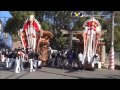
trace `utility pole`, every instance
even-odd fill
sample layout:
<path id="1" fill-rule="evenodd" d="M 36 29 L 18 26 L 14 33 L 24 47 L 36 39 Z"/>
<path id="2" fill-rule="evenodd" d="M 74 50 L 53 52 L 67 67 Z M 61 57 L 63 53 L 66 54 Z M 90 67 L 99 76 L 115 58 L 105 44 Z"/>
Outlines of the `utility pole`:
<path id="1" fill-rule="evenodd" d="M 111 43 L 111 47 L 115 48 L 114 47 L 114 17 L 115 19 L 114 10 L 112 13 L 112 36 Z"/>
<path id="2" fill-rule="evenodd" d="M 109 63 L 109 68 L 110 70 L 114 70 L 115 68 L 115 62 L 114 57 L 115 53 L 114 55 L 115 51 L 114 53 L 114 24 L 115 12 L 113 10 L 111 14 L 112 23 L 111 36 L 111 45 L 110 52 L 110 56 L 109 60 L 110 58 Z"/>

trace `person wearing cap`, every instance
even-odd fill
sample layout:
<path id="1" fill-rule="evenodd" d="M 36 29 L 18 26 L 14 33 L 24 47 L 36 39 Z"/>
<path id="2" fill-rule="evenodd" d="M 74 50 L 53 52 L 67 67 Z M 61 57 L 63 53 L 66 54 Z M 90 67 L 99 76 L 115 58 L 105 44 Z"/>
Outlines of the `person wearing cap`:
<path id="1" fill-rule="evenodd" d="M 95 64 L 99 64 L 100 59 L 98 54 L 95 54 L 93 58 L 92 65 L 93 68 Z"/>

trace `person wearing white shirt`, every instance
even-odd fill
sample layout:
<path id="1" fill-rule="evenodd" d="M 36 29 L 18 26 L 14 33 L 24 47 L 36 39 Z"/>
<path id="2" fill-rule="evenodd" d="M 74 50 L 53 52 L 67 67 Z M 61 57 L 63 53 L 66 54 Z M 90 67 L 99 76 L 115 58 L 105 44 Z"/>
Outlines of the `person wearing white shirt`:
<path id="1" fill-rule="evenodd" d="M 83 54 L 81 52 L 78 54 L 78 58 L 80 62 L 81 61 L 82 63 L 83 58 Z"/>
<path id="2" fill-rule="evenodd" d="M 81 69 L 83 70 L 84 69 L 82 64 L 83 60 L 83 54 L 81 52 L 78 54 L 78 58 L 80 63 L 79 64 L 79 68 L 83 68 Z M 81 66 L 82 67 L 80 67 L 80 66 Z"/>
<path id="3" fill-rule="evenodd" d="M 15 73 L 20 73 L 20 59 L 17 55 L 15 62 Z"/>

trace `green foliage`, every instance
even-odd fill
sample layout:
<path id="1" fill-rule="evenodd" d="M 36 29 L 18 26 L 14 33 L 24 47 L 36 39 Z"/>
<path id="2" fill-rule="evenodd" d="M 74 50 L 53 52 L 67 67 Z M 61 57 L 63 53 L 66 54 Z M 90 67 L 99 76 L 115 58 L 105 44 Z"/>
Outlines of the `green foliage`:
<path id="1" fill-rule="evenodd" d="M 43 27 L 40 27 L 44 30 L 51 30 L 51 26 L 48 22 L 44 21 L 45 22 L 42 22 L 41 26 Z"/>
<path id="2" fill-rule="evenodd" d="M 71 11 L 10 11 L 10 13 L 13 17 L 8 20 L 4 29 L 14 35 L 17 35 L 17 31 L 21 28 L 23 27 L 24 21 L 30 16 L 28 15 L 34 14 L 37 20 L 40 21 L 41 26 L 43 30 L 52 30 L 50 31 L 55 32 L 55 28 L 56 29 L 56 33 L 57 33 L 55 36 L 54 34 L 54 38 L 51 43 L 52 45 L 50 46 L 54 46 L 56 48 L 64 46 L 64 45 L 66 41 L 67 40 L 59 35 L 58 34 L 59 34 L 61 29 L 67 29 L 67 24 L 72 20 L 74 20 L 74 24 L 75 24 L 73 28 L 73 30 L 84 30 L 83 26 L 82 28 L 84 22 L 89 18 L 80 17 L 82 18 L 73 18 L 69 15 L 71 15 Z M 105 38 L 107 53 L 109 50 L 110 46 L 111 30 L 111 19 L 109 19 L 107 20 L 100 17 L 98 18 L 96 18 L 100 23 L 102 27 L 102 30 L 107 30 L 107 33 L 105 33 Z M 120 11 L 116 11 L 115 14 L 115 22 L 117 25 L 115 28 L 115 49 L 116 51 L 120 51 Z M 102 12 L 103 15 L 107 15 L 111 13 L 110 11 L 85 11 L 83 12 L 90 15 L 95 14 L 93 15 L 98 15 Z M 50 24 L 48 21 L 44 21 L 44 16 L 46 16 L 46 17 L 51 19 L 52 18 L 54 22 L 52 23 L 54 24 Z"/>
<path id="3" fill-rule="evenodd" d="M 10 11 L 10 14 L 15 18 L 20 21 L 24 22 L 31 14 L 34 15 L 35 15 L 34 11 Z"/>
<path id="4" fill-rule="evenodd" d="M 116 26 L 118 27 L 115 27 L 115 31 L 114 40 L 115 51 L 120 51 L 120 26 Z"/>
<path id="5" fill-rule="evenodd" d="M 65 44 L 66 38 L 64 37 L 59 37 L 58 39 L 58 43 L 62 45 L 63 47 Z"/>
<path id="6" fill-rule="evenodd" d="M 120 11 L 116 11 L 115 14 L 115 23 L 120 24 Z"/>
<path id="7" fill-rule="evenodd" d="M 56 38 L 56 47 L 57 45 L 56 49 L 61 50 L 64 46 L 66 43 L 67 38 L 66 40 L 66 38 L 61 36 L 62 37 Z"/>
<path id="8" fill-rule="evenodd" d="M 78 18 L 78 19 L 75 23 L 75 27 L 74 25 L 73 30 L 78 30 L 76 31 L 80 30 L 83 30 L 84 28 L 83 29 L 83 24 L 86 20 L 86 18 Z"/>
<path id="9" fill-rule="evenodd" d="M 10 18 L 7 22 L 5 28 L 4 26 L 4 30 L 13 34 L 17 34 L 18 28 L 19 30 L 19 25 L 18 20 L 14 18 Z"/>
<path id="10" fill-rule="evenodd" d="M 13 34 L 17 34 L 17 31 L 24 26 L 23 25 L 23 24 L 27 17 L 28 19 L 29 15 L 34 14 L 34 11 L 10 11 L 10 13 L 13 17 L 14 18 L 10 18 L 7 22 L 5 27 L 4 28 L 5 30 Z"/>

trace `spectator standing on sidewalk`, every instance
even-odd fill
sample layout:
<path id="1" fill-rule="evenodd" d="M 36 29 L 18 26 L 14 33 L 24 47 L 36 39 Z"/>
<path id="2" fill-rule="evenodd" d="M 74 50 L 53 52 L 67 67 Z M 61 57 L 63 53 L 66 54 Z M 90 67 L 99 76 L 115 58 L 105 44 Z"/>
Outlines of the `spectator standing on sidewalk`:
<path id="1" fill-rule="evenodd" d="M 68 50 L 67 56 L 68 62 L 68 66 L 71 71 L 72 69 L 73 57 L 74 57 L 73 55 L 73 51 L 71 49 L 69 52 Z"/>
<path id="2" fill-rule="evenodd" d="M 82 59 L 83 61 L 83 54 L 80 52 L 78 55 L 79 62 L 78 63 L 79 69 L 81 69 L 82 68 L 83 70 Z"/>

